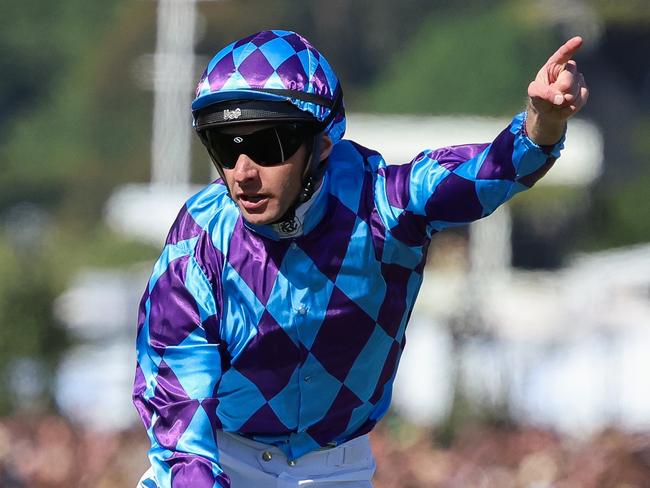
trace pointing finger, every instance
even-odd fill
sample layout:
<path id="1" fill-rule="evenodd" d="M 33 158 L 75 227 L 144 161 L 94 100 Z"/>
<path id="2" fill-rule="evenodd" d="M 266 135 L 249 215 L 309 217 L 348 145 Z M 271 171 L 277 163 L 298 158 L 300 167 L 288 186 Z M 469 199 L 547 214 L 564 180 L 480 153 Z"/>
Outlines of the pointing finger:
<path id="1" fill-rule="evenodd" d="M 566 64 L 573 56 L 581 46 L 583 42 L 582 37 L 577 36 L 570 39 L 566 42 L 549 58 L 547 63 L 552 64 Z"/>

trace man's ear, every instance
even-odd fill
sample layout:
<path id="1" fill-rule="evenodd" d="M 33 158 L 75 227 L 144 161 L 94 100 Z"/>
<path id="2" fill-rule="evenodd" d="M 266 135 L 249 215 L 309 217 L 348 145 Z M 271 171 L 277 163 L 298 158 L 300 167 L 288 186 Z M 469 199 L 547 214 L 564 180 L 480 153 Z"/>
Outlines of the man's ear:
<path id="1" fill-rule="evenodd" d="M 328 135 L 322 135 L 321 140 L 320 163 L 327 158 L 330 154 L 333 148 L 333 144 L 331 139 Z"/>

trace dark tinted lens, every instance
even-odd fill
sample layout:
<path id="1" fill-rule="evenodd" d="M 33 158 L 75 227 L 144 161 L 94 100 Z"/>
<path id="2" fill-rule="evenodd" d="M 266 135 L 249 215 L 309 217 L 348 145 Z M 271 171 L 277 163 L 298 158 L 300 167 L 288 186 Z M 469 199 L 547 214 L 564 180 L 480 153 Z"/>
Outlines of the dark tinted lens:
<path id="1" fill-rule="evenodd" d="M 279 140 L 274 129 L 272 128 L 255 132 L 251 134 L 227 134 L 217 130 L 207 130 L 207 139 L 209 143 L 208 148 L 218 164 L 227 169 L 233 169 L 240 154 L 246 154 L 256 162 L 262 164 L 269 162 L 281 162 L 282 158 L 282 151 Z"/>
<path id="2" fill-rule="evenodd" d="M 258 164 L 265 166 L 280 164 L 292 156 L 299 148 L 306 138 L 314 132 L 308 126 L 292 123 L 290 124 L 282 124 L 248 134 L 225 133 L 219 129 L 206 129 L 204 139 L 208 150 L 216 163 L 227 169 L 234 169 L 239 155 L 246 154 Z"/>
<path id="3" fill-rule="evenodd" d="M 285 160 L 293 156 L 307 138 L 311 137 L 315 132 L 313 127 L 303 124 L 282 124 L 275 127 L 278 137 L 281 142 Z"/>

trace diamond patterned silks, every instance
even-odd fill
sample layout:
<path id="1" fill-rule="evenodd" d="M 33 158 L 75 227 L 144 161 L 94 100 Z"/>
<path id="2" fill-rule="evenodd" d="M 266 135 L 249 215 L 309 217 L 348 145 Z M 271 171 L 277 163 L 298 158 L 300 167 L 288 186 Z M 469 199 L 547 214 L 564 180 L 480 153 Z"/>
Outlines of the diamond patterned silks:
<path id="1" fill-rule="evenodd" d="M 439 184 L 432 195 L 429 199 L 425 209 L 427 217 L 431 220 L 438 220 L 456 222 L 470 222 L 483 216 L 483 208 L 478 198 L 474 182 L 452 173 Z"/>
<path id="2" fill-rule="evenodd" d="M 256 385 L 266 400 L 270 400 L 286 386 L 300 361 L 300 351 L 287 334 L 268 312 L 265 312 L 258 325 L 258 333 L 235 361 L 233 366 Z M 260 364 L 272 364 L 273 368 L 260 368 Z"/>
<path id="3" fill-rule="evenodd" d="M 198 225 L 187 211 L 186 206 L 183 206 L 172 227 L 166 240 L 166 244 L 176 244 L 180 242 L 197 236 L 202 232 L 202 228 Z"/>
<path id="4" fill-rule="evenodd" d="M 292 55 L 277 68 L 277 72 L 286 89 L 295 90 L 302 90 L 308 83 L 308 76 L 303 69 L 302 64 L 298 55 Z"/>
<path id="5" fill-rule="evenodd" d="M 159 444 L 168 449 L 173 449 L 189 425 L 195 412 L 199 406 L 199 401 L 195 399 L 190 399 L 182 387 L 178 379 L 171 369 L 162 361 L 159 366 L 156 380 L 157 385 L 154 397 L 149 401 L 159 413 L 159 417 L 154 425 L 154 431 Z"/>
<path id="6" fill-rule="evenodd" d="M 196 487 L 198 488 L 215 486 L 215 482 L 220 483 L 216 486 L 230 487 L 230 478 L 224 473 L 215 476 L 211 464 L 204 459 L 197 456 L 182 454 L 175 454 L 165 463 L 169 466 L 171 473 L 171 487 Z"/>
<path id="7" fill-rule="evenodd" d="M 330 197 L 328 204 L 328 214 L 315 231 L 313 237 L 298 240 L 298 245 L 322 273 L 333 282 L 335 282 L 348 249 L 349 239 L 353 229 L 356 218 L 355 214 L 334 197 Z M 320 234 L 328 243 L 326 248 L 323 247 L 323 242 L 317 238 Z"/>
<path id="8" fill-rule="evenodd" d="M 207 72 L 212 92 L 220 89 L 237 70 L 250 88 L 281 88 L 277 86 L 268 86 L 267 82 L 275 70 L 279 69 L 280 78 L 285 80 L 285 87 L 289 88 L 288 80 L 283 74 L 288 74 L 286 63 L 292 58 L 291 64 L 300 60 L 299 54 L 305 52 L 309 61 L 310 66 L 302 67 L 295 72 L 298 78 L 303 78 L 302 84 L 297 80 L 293 80 L 297 89 L 302 89 L 310 74 L 312 75 L 309 81 L 315 85 L 313 93 L 324 95 L 332 93 L 336 87 L 331 87 L 325 70 L 331 71 L 327 63 L 307 41 L 296 34 L 286 31 L 267 31 L 256 34 L 228 46 L 214 57 L 220 60 Z M 311 73 L 306 71 L 313 66 L 315 70 Z"/>
<path id="9" fill-rule="evenodd" d="M 267 434 L 272 435 L 278 432 L 282 432 L 287 430 L 287 426 L 283 424 L 269 404 L 266 403 L 251 415 L 244 425 L 240 428 L 240 432 L 250 436 L 263 435 Z"/>
<path id="10" fill-rule="evenodd" d="M 313 354 L 331 375 L 343 382 L 348 374 L 352 365 L 365 345 L 377 324 L 362 309 L 336 288 L 332 294 L 325 319 L 321 325 L 311 350 Z"/>
<path id="11" fill-rule="evenodd" d="M 339 392 L 326 415 L 318 422 L 307 429 L 307 433 L 321 445 L 325 445 L 346 429 L 353 410 L 363 404 L 363 403 L 351 390 L 344 385 L 342 385 Z"/>
<path id="12" fill-rule="evenodd" d="M 271 242 L 251 232 L 243 232 L 243 224 L 240 219 L 236 224 L 230 246 L 231 250 L 229 257 L 229 262 L 233 268 L 250 288 L 261 303 L 266 304 L 273 288 L 279 268 L 289 245 L 289 241 Z"/>
<path id="13" fill-rule="evenodd" d="M 148 323 L 150 340 L 153 347 L 163 350 L 170 345 L 178 345 L 197 327 L 200 322 L 198 307 L 195 300 L 184 286 L 185 280 L 185 274 L 189 257 L 181 257 L 169 263 L 168 269 L 157 281 L 150 295 L 149 302 L 151 304 Z"/>
<path id="14" fill-rule="evenodd" d="M 238 68 L 239 72 L 244 78 L 250 87 L 263 87 L 271 76 L 275 71 L 261 51 L 255 50 L 241 63 L 240 63 Z"/>
<path id="15" fill-rule="evenodd" d="M 134 400 L 154 444 L 165 449 L 153 451 L 179 486 L 200 486 L 185 480 L 197 478 L 211 487 L 221 472 L 217 459 L 178 454 L 175 449 L 182 444 L 184 451 L 208 452 L 200 439 L 220 428 L 279 446 L 292 459 L 333 441 L 341 442 L 366 432 L 385 414 L 395 373 L 405 341 L 404 329 L 416 299 L 431 233 L 481 217 L 545 172 L 559 154 L 559 148 L 541 150 L 525 138 L 521 114 L 491 145 L 459 146 L 421 153 L 412 163 L 398 167 L 388 166 L 378 154 L 348 142 L 338 143 L 329 159 L 326 197 L 318 200 L 328 210 L 313 230 L 293 240 L 271 239 L 244 226 L 235 204 L 226 197 L 224 185 L 214 184 L 192 199 L 178 220 L 141 304 Z M 238 45 L 242 57 L 273 40 L 269 37 Z M 283 63 L 274 58 L 266 63 L 280 67 Z M 228 486 L 224 477 L 215 486 Z M 249 60 L 264 64 L 258 56 Z M 314 68 L 310 80 L 319 76 Z M 224 203 L 210 205 L 216 199 Z"/>
<path id="16" fill-rule="evenodd" d="M 219 60 L 212 70 L 204 74 L 209 82 L 209 86 L 212 91 L 216 91 L 221 90 L 228 80 L 229 78 L 226 74 L 235 72 L 235 66 L 232 53 L 229 53 Z"/>

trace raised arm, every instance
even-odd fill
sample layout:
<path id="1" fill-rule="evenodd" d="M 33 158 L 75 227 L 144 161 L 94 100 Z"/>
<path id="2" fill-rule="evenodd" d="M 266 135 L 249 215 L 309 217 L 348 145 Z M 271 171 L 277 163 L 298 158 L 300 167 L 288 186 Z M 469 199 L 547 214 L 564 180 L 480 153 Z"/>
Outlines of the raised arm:
<path id="1" fill-rule="evenodd" d="M 530 137 L 535 143 L 542 145 L 553 144 L 558 141 L 564 132 L 567 119 L 576 114 L 586 103 L 589 93 L 583 74 L 578 71 L 576 62 L 572 59 L 582 44 L 582 37 L 573 37 L 564 44 L 553 54 L 539 71 L 534 81 L 531 82 L 528 88 L 529 101 L 528 106 L 527 130 Z"/>
<path id="2" fill-rule="evenodd" d="M 423 152 L 407 165 L 378 167 L 378 211 L 394 237 L 408 245 L 421 245 L 434 232 L 449 227 L 468 223 L 486 216 L 514 195 L 533 186 L 551 167 L 559 156 L 563 145 L 567 119 L 579 111 L 586 102 L 588 91 L 582 74 L 578 72 L 576 63 L 571 59 L 582 43 L 581 37 L 574 37 L 561 46 L 546 62 L 528 88 L 529 100 L 527 111 L 515 116 L 510 125 L 490 143 L 453 146 Z"/>
<path id="3" fill-rule="evenodd" d="M 137 342 L 137 365 L 133 396 L 134 402 L 151 442 L 149 456 L 151 467 L 138 486 L 149 488 L 228 488 L 231 484 L 219 464 L 219 452 L 215 435 L 217 425 L 215 392 L 222 374 L 222 362 L 228 355 L 219 336 L 218 321 L 218 308 L 211 283 L 206 274 L 206 267 L 196 255 L 197 242 L 201 236 L 166 246 L 155 267 L 141 303 Z"/>

